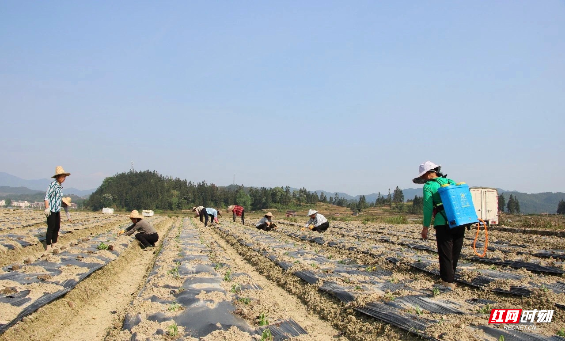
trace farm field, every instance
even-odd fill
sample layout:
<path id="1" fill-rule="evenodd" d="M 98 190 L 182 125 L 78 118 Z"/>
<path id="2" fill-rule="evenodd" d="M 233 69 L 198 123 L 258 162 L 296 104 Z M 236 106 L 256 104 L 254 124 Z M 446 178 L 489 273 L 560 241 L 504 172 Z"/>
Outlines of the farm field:
<path id="1" fill-rule="evenodd" d="M 502 340 L 558 340 L 565 340 L 559 333 L 565 330 L 565 237 L 498 228 L 490 230 L 486 257 L 478 257 L 473 250 L 474 231 L 468 231 L 457 273 L 457 288 L 451 292 L 440 285 L 435 236 L 426 241 L 419 239 L 420 226 L 416 224 L 386 224 L 360 220 L 331 221 L 329 230 L 324 234 L 301 230 L 305 215 L 287 219 L 276 213 L 277 230 L 266 232 L 258 230 L 253 225 L 261 214 L 249 214 L 244 225 L 225 216 L 214 227 L 206 227 L 193 217 L 157 215 L 147 218 L 158 231 L 161 238 L 154 249 L 141 250 L 133 237 L 116 235 L 131 222 L 125 214 L 105 215 L 87 212 L 72 212 L 72 222 L 62 221 L 58 253 L 45 255 L 41 243 L 46 227 L 40 211 L 0 210 L 0 340 L 285 340 Z M 522 330 L 506 330 L 502 324 L 488 324 L 491 309 L 553 310 L 552 323 L 532 323 Z M 481 232 L 475 251 L 483 253 L 485 236 Z"/>

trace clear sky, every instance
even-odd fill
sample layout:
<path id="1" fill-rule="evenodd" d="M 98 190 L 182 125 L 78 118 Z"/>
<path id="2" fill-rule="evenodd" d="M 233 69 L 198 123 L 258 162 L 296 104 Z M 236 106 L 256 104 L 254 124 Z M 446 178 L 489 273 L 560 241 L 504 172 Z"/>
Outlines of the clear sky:
<path id="1" fill-rule="evenodd" d="M 310 1 L 0 1 L 0 105 L 1 125 L 0 170 L 29 180 L 50 177 L 59 164 L 72 174 L 65 186 L 83 189 L 96 188 L 105 177 L 129 170 L 132 160 L 136 170 L 156 170 L 161 174 L 222 185 L 236 183 L 251 186 L 288 186 L 344 192 L 353 195 L 417 186 L 410 182 L 426 159 L 442 165 L 449 177 L 476 186 L 487 186 L 532 193 L 565 190 L 565 1 Z"/>

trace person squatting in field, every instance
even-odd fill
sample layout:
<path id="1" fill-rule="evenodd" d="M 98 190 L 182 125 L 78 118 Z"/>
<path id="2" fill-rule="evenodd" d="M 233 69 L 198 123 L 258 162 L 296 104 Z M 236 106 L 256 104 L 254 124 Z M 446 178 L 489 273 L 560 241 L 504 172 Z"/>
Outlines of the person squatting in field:
<path id="1" fill-rule="evenodd" d="M 45 251 L 54 250 L 54 244 L 56 244 L 58 239 L 58 235 L 60 228 L 60 210 L 62 206 L 63 192 L 62 184 L 70 173 L 65 172 L 61 166 L 56 166 L 55 175 L 52 176 L 55 180 L 51 182 L 46 192 L 44 199 L 45 208 L 44 213 L 47 219 L 46 244 Z M 66 208 L 65 208 L 69 220 L 71 219 Z"/>
<path id="2" fill-rule="evenodd" d="M 236 216 L 241 217 L 241 220 L 243 225 L 245 224 L 244 215 L 245 211 L 243 207 L 241 206 L 235 205 L 231 205 L 227 207 L 228 212 L 233 212 L 233 222 L 237 221 L 236 220 Z"/>
<path id="3" fill-rule="evenodd" d="M 134 237 L 140 242 L 140 248 L 145 249 L 148 247 L 154 247 L 159 238 L 158 234 L 156 230 L 150 223 L 145 220 L 143 220 L 143 216 L 139 214 L 138 210 L 133 210 L 130 215 L 130 218 L 132 222 L 132 225 L 120 232 L 120 234 L 124 233 L 128 236 L 132 235 L 134 232 L 139 231 Z"/>
<path id="4" fill-rule="evenodd" d="M 308 213 L 310 219 L 305 225 L 303 229 L 308 228 L 313 231 L 318 231 L 316 232 L 322 233 L 326 231 L 329 227 L 329 223 L 325 217 L 317 211 L 312 209 L 310 209 Z"/>
<path id="5" fill-rule="evenodd" d="M 208 224 L 208 220 L 210 219 L 210 223 L 211 225 L 214 223 L 219 223 L 218 219 L 218 215 L 222 216 L 221 215 L 220 211 L 217 210 L 213 208 L 204 208 L 206 209 L 201 209 L 199 213 L 200 220 L 202 223 L 204 218 L 204 222 L 205 228 Z"/>
<path id="6" fill-rule="evenodd" d="M 441 167 L 430 161 L 427 161 L 419 166 L 419 175 L 412 181 L 417 184 L 424 184 L 423 191 L 423 224 L 421 235 L 423 239 L 427 239 L 429 227 L 433 217 L 439 258 L 440 272 L 440 276 L 442 280 L 442 285 L 452 290 L 455 288 L 454 277 L 464 240 L 465 227 L 461 226 L 452 228 L 449 227 L 441 199 L 438 190 L 442 185 L 448 184 L 455 185 L 454 181 L 445 177 L 444 175 L 440 173 Z"/>
<path id="7" fill-rule="evenodd" d="M 273 216 L 271 212 L 267 212 L 262 219 L 259 220 L 256 224 L 256 228 L 259 229 L 266 231 L 270 231 L 272 229 L 276 229 L 276 224 L 272 222 L 272 220 Z"/>

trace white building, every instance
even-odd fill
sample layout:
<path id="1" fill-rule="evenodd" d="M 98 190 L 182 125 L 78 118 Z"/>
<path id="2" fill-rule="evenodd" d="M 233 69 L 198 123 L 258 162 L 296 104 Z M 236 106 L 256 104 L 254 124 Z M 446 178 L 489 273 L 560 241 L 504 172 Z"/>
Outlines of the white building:
<path id="1" fill-rule="evenodd" d="M 6 204 L 5 200 L 0 200 L 0 206 L 5 206 Z"/>
<path id="2" fill-rule="evenodd" d="M 32 205 L 27 201 L 12 201 L 11 207 L 17 207 L 24 208 L 29 207 Z"/>

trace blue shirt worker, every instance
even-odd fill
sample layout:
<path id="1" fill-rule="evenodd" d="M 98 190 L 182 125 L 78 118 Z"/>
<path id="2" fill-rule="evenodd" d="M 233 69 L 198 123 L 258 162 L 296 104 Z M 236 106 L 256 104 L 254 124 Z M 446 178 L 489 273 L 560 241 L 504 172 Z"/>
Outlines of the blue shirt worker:
<path id="1" fill-rule="evenodd" d="M 51 182 L 48 188 L 44 199 L 45 207 L 44 213 L 47 219 L 47 225 L 45 251 L 53 251 L 58 239 L 58 235 L 60 228 L 60 212 L 62 204 L 63 194 L 63 189 L 62 184 L 70 174 L 64 170 L 62 166 L 56 166 L 55 175 L 52 176 L 55 180 Z"/>
<path id="2" fill-rule="evenodd" d="M 214 223 L 218 223 L 218 215 L 222 216 L 221 215 L 220 211 L 217 210 L 213 208 L 207 208 L 200 210 L 199 216 L 200 220 L 202 223 L 204 218 L 204 222 L 205 228 L 208 224 L 209 218 L 211 222 L 211 226 Z"/>

